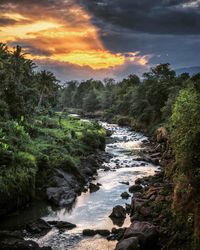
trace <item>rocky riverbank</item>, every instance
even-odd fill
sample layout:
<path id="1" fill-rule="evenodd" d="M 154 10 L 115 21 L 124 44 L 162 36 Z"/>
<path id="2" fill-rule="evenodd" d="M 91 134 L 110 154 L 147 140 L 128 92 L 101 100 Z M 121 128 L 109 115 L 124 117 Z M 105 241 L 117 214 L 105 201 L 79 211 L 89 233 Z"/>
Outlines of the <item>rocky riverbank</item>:
<path id="1" fill-rule="evenodd" d="M 92 193 L 97 187 L 97 185 L 93 184 L 94 176 L 97 175 L 97 171 L 105 160 L 109 159 L 109 155 L 104 152 L 101 152 L 97 154 L 91 154 L 86 157 L 80 159 L 81 163 L 76 172 L 74 173 L 67 172 L 60 169 L 55 169 L 53 177 L 53 186 L 46 187 L 46 194 L 49 201 L 54 205 L 61 207 L 68 207 L 72 206 L 78 195 L 80 195 L 82 191 L 87 191 L 89 188 Z"/>
<path id="2" fill-rule="evenodd" d="M 157 250 L 161 249 L 163 250 L 167 249 L 174 250 L 178 249 L 187 250 L 191 249 L 190 244 L 190 230 L 183 231 L 182 229 L 177 227 L 181 224 L 177 220 L 177 216 L 175 216 L 172 206 L 174 197 L 174 185 L 171 178 L 167 178 L 167 170 L 171 165 L 173 161 L 173 157 L 169 148 L 165 146 L 167 145 L 166 139 L 163 140 L 159 134 L 149 145 L 149 148 L 145 151 L 143 157 L 145 160 L 160 164 L 160 168 L 154 176 L 140 178 L 135 181 L 135 185 L 129 187 L 129 190 L 132 194 L 132 198 L 128 213 L 130 214 L 131 224 L 128 228 L 123 228 L 119 230 L 113 230 L 113 236 L 110 238 L 118 240 L 115 250 L 147 250 L 151 249 Z"/>

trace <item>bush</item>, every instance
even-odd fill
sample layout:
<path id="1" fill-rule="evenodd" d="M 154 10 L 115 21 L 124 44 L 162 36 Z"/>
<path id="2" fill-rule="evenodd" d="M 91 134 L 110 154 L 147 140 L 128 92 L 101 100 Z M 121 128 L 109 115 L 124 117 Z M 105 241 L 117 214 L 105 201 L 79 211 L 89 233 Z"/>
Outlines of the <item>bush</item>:
<path id="1" fill-rule="evenodd" d="M 104 149 L 105 145 L 105 137 L 102 135 L 95 133 L 91 131 L 84 131 L 82 136 L 82 140 L 83 144 L 87 145 L 87 146 L 90 150 L 93 149 L 91 150 L 98 149 Z"/>

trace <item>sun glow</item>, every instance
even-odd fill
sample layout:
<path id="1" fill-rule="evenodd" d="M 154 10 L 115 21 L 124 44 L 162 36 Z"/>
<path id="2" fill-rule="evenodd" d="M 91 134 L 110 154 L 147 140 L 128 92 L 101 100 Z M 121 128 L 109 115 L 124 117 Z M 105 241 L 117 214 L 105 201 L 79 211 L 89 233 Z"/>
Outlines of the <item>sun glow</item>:
<path id="1" fill-rule="evenodd" d="M 20 12 L 22 10 L 16 7 L 8 13 L 0 14 L 1 17 L 16 21 L 16 23 L 0 27 L 0 41 L 5 43 L 16 44 L 22 44 L 30 59 L 51 60 L 68 63 L 80 66 L 88 66 L 95 70 L 106 69 L 122 65 L 128 60 L 133 63 L 144 65 L 146 65 L 147 61 L 145 57 L 139 57 L 137 52 L 131 52 L 128 59 L 124 53 L 112 53 L 106 49 L 100 37 L 98 28 L 92 24 L 92 18 L 89 13 L 78 5 L 72 0 L 71 3 L 74 3 L 68 9 L 62 8 L 57 9 L 57 13 L 53 10 L 49 9 L 40 10 L 39 15 L 38 15 L 38 9 L 32 9 Z"/>
<path id="2" fill-rule="evenodd" d="M 22 39 L 36 38 L 34 32 L 37 32 L 49 29 L 55 28 L 59 28 L 61 26 L 58 24 L 45 21 L 37 21 L 35 22 L 30 24 L 26 24 L 20 25 L 10 26 L 2 27 L 0 30 L 0 37 L 2 42 L 13 41 L 14 41 L 19 38 Z"/>
<path id="3" fill-rule="evenodd" d="M 94 69 L 103 69 L 116 66 L 118 65 L 122 65 L 124 63 L 125 59 L 122 55 L 118 54 L 113 54 L 107 51 L 101 50 L 97 51 L 93 50 L 95 51 L 74 51 L 70 53 L 66 54 L 57 55 L 53 56 L 53 59 L 60 61 L 67 62 L 81 66 L 89 66 L 93 68 Z"/>

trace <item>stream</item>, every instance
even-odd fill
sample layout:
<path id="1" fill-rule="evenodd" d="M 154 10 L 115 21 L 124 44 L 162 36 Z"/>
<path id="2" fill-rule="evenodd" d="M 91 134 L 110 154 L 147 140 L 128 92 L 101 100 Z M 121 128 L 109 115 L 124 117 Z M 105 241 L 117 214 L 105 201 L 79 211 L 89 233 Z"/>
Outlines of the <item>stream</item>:
<path id="1" fill-rule="evenodd" d="M 109 161 L 103 163 L 103 168 L 98 170 L 98 174 L 93 182 L 102 184 L 97 192 L 91 193 L 90 192 L 82 193 L 78 198 L 70 211 L 65 208 L 56 209 L 46 204 L 38 203 L 37 202 L 22 212 L 6 218 L 6 222 L 3 221 L 1 226 L 5 228 L 14 224 L 16 225 L 28 220 L 41 218 L 48 221 L 49 220 L 67 221 L 77 225 L 77 227 L 71 230 L 60 232 L 58 229 L 54 228 L 47 234 L 39 238 L 30 238 L 42 246 L 51 246 L 53 250 L 90 250 L 114 250 L 116 243 L 115 241 L 109 241 L 97 235 L 97 236 L 89 238 L 81 236 L 83 229 L 107 229 L 111 230 L 114 227 L 118 228 L 109 217 L 114 206 L 119 205 L 125 206 L 126 203 L 130 204 L 131 198 L 125 200 L 121 198 L 120 194 L 128 190 L 129 185 L 123 184 L 128 182 L 131 185 L 135 184 L 135 180 L 138 178 L 154 174 L 158 167 L 150 163 L 139 160 L 141 156 L 141 152 L 144 148 L 145 142 L 149 140 L 143 134 L 133 131 L 126 127 L 121 127 L 114 124 L 102 123 L 102 126 L 112 132 L 112 134 L 106 145 L 106 150 L 111 156 Z M 122 226 L 122 227 L 130 225 L 130 219 L 128 215 Z M 106 166 L 111 170 L 104 171 Z"/>

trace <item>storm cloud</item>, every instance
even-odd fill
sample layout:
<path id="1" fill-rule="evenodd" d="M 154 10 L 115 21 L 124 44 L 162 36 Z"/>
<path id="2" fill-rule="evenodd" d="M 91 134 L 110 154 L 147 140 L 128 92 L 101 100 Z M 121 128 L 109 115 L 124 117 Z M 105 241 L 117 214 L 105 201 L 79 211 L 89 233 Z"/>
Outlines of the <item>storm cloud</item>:
<path id="1" fill-rule="evenodd" d="M 140 51 L 141 55 L 150 55 L 149 65 L 152 66 L 159 63 L 169 62 L 176 68 L 200 65 L 200 60 L 198 56 L 200 52 L 200 1 L 177 0 L 106 0 L 96 0 L 92 1 L 86 0 L 79 0 L 78 2 L 92 14 L 94 24 L 99 27 L 99 34 L 106 48 L 114 52 Z"/>
<path id="2" fill-rule="evenodd" d="M 129 29 L 130 31 L 143 33 L 154 34 L 172 34 L 176 35 L 189 34 L 200 34 L 200 1 L 191 1 L 181 0 L 179 1 L 161 0 L 96 0 L 92 1 L 88 0 L 80 0 L 79 2 L 93 14 L 94 18 L 94 23 L 102 28 L 104 24 L 105 25 L 117 26 L 122 28 Z"/>
<path id="3" fill-rule="evenodd" d="M 29 53 L 31 59 L 33 59 L 43 68 L 51 70 L 61 79 L 77 79 L 113 77 L 120 78 L 132 73 L 137 73 L 140 75 L 151 67 L 157 64 L 169 62 L 174 68 L 178 68 L 196 66 L 200 65 L 199 53 L 200 49 L 200 0 L 81 0 L 34 0 L 30 1 L 22 0 L 1 0 L 0 5 L 0 40 L 7 43 L 11 46 L 20 45 L 24 47 L 25 52 Z"/>

